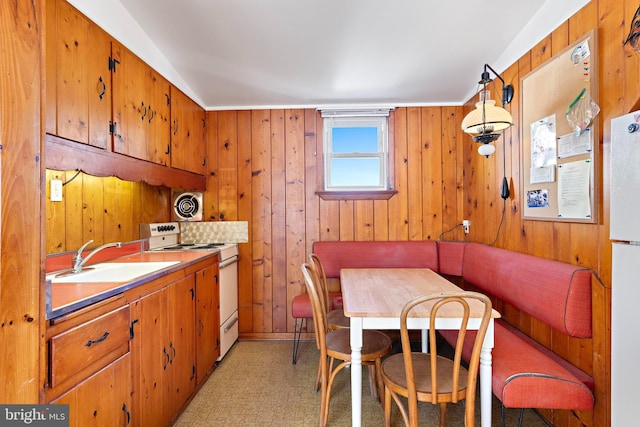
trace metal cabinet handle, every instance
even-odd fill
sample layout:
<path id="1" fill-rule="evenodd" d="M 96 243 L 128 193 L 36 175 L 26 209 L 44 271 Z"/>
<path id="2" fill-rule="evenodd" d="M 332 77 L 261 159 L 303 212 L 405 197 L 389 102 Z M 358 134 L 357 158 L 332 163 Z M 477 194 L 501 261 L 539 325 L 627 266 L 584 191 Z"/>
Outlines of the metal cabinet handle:
<path id="1" fill-rule="evenodd" d="M 131 415 L 125 403 L 124 402 L 122 406 L 122 410 L 126 415 L 126 421 L 124 425 L 124 427 L 127 427 L 130 423 L 131 419 Z"/>
<path id="2" fill-rule="evenodd" d="M 143 101 L 141 105 L 144 110 L 141 117 L 141 119 L 143 122 L 147 114 L 147 108 L 144 103 Z"/>
<path id="3" fill-rule="evenodd" d="M 89 347 L 94 344 L 96 344 L 102 342 L 107 339 L 108 335 L 109 337 L 109 332 L 105 332 L 102 337 L 99 338 L 95 340 L 90 340 L 84 345 L 88 347 Z"/>
<path id="4" fill-rule="evenodd" d="M 172 350 L 173 354 L 173 355 L 170 359 L 169 363 L 172 363 L 176 355 L 176 351 L 175 347 L 174 347 L 172 342 L 170 342 L 170 349 Z"/>
<path id="5" fill-rule="evenodd" d="M 97 86 L 99 99 L 102 100 L 106 92 L 106 85 L 103 80 L 101 76 L 100 76 L 98 80 L 98 82 Z"/>
<path id="6" fill-rule="evenodd" d="M 155 112 L 151 107 L 152 106 L 149 106 L 150 116 L 148 122 L 149 123 L 151 123 L 153 119 L 154 118 L 156 113 Z"/>
<path id="7" fill-rule="evenodd" d="M 175 136 L 177 134 L 178 130 L 178 122 L 175 118 L 174 120 L 174 128 L 173 135 Z"/>
<path id="8" fill-rule="evenodd" d="M 163 370 L 166 370 L 170 358 L 168 352 L 166 351 L 166 347 L 163 347 L 163 352 L 166 358 L 166 359 L 163 366 Z"/>

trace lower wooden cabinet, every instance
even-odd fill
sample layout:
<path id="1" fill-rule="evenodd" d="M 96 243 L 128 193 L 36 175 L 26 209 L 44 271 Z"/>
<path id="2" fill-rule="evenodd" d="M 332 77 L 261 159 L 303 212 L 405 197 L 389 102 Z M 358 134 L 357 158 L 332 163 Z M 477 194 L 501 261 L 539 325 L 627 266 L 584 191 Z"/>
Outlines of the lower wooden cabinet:
<path id="1" fill-rule="evenodd" d="M 196 318 L 196 277 L 210 277 L 217 268 L 217 263 L 215 268 L 210 266 L 205 273 L 199 271 L 164 288 L 131 303 L 133 327 L 132 325 L 133 385 L 134 409 L 133 426 L 167 426 L 185 404 L 195 390 L 197 377 L 196 352 L 196 327 L 199 327 Z M 216 357 L 210 363 L 211 368 Z M 215 354 L 215 348 L 211 351 Z"/>
<path id="2" fill-rule="evenodd" d="M 220 354 L 219 295 L 219 269 L 218 264 L 196 271 L 196 355 L 197 383 L 200 384 L 211 370 Z"/>
<path id="3" fill-rule="evenodd" d="M 89 426 L 168 426 L 194 393 L 197 382 L 206 378 L 219 354 L 218 293 L 218 263 L 213 262 L 167 285 L 149 286 L 150 291 L 142 296 L 135 294 L 133 302 L 125 295 L 120 295 L 115 302 L 111 302 L 71 314 L 67 318 L 54 320 L 47 331 L 49 347 L 49 376 L 45 394 L 46 402 L 70 404 L 70 426 L 84 427 Z"/>
<path id="4" fill-rule="evenodd" d="M 131 354 L 127 353 L 95 374 L 91 376 L 58 398 L 50 402 L 56 404 L 68 404 L 70 409 L 69 414 L 69 427 L 80 427 L 129 426 L 131 422 L 131 377 Z"/>

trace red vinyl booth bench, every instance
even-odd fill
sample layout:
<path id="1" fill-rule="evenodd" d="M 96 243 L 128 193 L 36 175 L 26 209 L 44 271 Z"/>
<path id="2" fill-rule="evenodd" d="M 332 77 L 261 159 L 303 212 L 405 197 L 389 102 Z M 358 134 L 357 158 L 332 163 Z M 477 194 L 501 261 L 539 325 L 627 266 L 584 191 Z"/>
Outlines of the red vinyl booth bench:
<path id="1" fill-rule="evenodd" d="M 591 306 L 591 270 L 582 267 L 476 243 L 433 241 L 395 241 L 365 242 L 341 241 L 337 242 L 315 242 L 312 249 L 322 262 L 328 281 L 339 280 L 341 268 L 392 267 L 412 267 L 429 268 L 443 275 L 462 277 L 467 288 L 472 288 L 505 302 L 570 337 L 590 338 L 592 333 Z M 492 355 L 493 367 L 492 390 L 505 408 L 540 408 L 590 411 L 594 408 L 593 378 L 501 319 L 495 321 L 495 340 Z M 303 294 L 294 298 L 292 309 L 294 317 L 312 317 L 310 307 L 305 309 L 309 297 Z M 343 307 L 340 292 L 332 292 L 331 309 Z M 451 344 L 455 341 L 456 331 L 441 331 L 441 335 Z M 463 354 L 468 360 L 471 350 L 470 345 Z M 296 344 L 294 333 L 294 353 Z"/>

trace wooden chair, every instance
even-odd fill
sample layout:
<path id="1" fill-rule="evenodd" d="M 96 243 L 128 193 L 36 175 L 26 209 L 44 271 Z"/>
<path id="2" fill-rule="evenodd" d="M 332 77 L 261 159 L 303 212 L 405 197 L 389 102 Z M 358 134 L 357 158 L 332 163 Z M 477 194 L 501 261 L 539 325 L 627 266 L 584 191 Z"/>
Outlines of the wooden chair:
<path id="1" fill-rule="evenodd" d="M 456 403 L 460 400 L 466 399 L 465 412 L 465 427 L 474 427 L 475 391 L 476 387 L 481 347 L 488 327 L 492 310 L 491 302 L 487 296 L 476 292 L 458 291 L 433 294 L 420 296 L 408 302 L 402 310 L 400 320 L 401 330 L 402 352 L 388 357 L 382 365 L 382 376 L 385 388 L 384 403 L 385 426 L 390 426 L 392 396 L 398 407 L 407 426 L 418 426 L 418 401 L 440 405 L 440 427 L 445 426 L 446 402 Z M 437 355 L 435 321 L 440 311 L 442 317 L 446 317 L 449 310 L 464 311 L 453 360 Z M 429 317 L 430 321 L 429 333 L 430 353 L 411 352 L 407 319 L 413 310 L 417 316 Z M 461 366 L 462 349 L 467 330 L 466 326 L 471 310 L 477 313 L 482 313 L 482 320 L 474 342 L 468 370 Z M 400 400 L 399 395 L 408 399 L 408 414 Z"/>
<path id="2" fill-rule="evenodd" d="M 336 375 L 345 367 L 351 364 L 350 330 L 346 329 L 329 330 L 326 313 L 323 307 L 320 294 L 321 288 L 320 280 L 313 266 L 308 263 L 303 263 L 301 267 L 305 280 L 306 289 L 312 303 L 314 324 L 320 352 L 320 379 L 321 405 L 319 426 L 326 426 L 328 417 L 331 388 Z M 374 386 L 381 394 L 383 383 L 380 375 L 381 363 L 381 358 L 391 351 L 391 339 L 383 333 L 378 331 L 366 330 L 363 335 L 362 364 L 375 365 L 376 380 Z M 335 359 L 341 361 L 334 369 Z"/>
<path id="3" fill-rule="evenodd" d="M 344 329 L 350 327 L 350 319 L 344 315 L 343 309 L 330 309 L 331 305 L 325 272 L 319 257 L 313 253 L 309 255 L 309 264 L 313 267 L 318 279 L 318 284 L 320 289 L 318 293 L 321 298 L 322 308 L 326 312 L 328 330 Z M 320 380 L 323 360 L 320 358 L 316 381 L 314 385 L 314 391 L 318 391 L 320 387 Z M 316 335 L 316 342 L 319 349 L 319 343 Z M 378 392 L 374 393 L 378 398 Z"/>
<path id="4" fill-rule="evenodd" d="M 350 328 L 350 319 L 344 315 L 343 309 L 331 309 L 331 304 L 329 292 L 327 284 L 325 272 L 320 259 L 316 254 L 312 253 L 309 256 L 309 262 L 314 268 L 318 276 L 320 285 L 322 289 L 320 293 L 321 299 L 324 305 L 324 308 L 327 314 L 328 327 L 333 330 L 335 329 Z"/>

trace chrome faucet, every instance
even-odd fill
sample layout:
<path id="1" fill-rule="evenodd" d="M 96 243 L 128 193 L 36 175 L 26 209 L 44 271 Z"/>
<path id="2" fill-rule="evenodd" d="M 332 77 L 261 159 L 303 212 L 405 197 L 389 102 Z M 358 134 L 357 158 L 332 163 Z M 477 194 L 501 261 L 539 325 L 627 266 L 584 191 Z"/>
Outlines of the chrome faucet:
<path id="1" fill-rule="evenodd" d="M 92 257 L 98 252 L 104 249 L 111 247 L 115 247 L 120 248 L 123 244 L 120 242 L 114 242 L 105 244 L 98 247 L 94 249 L 84 259 L 82 256 L 84 249 L 90 244 L 94 242 L 94 240 L 90 240 L 79 248 L 76 254 L 73 258 L 73 272 L 78 273 L 82 270 L 87 261 Z"/>

